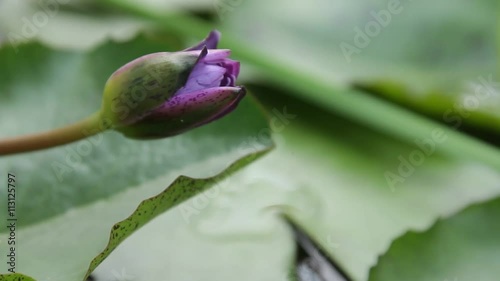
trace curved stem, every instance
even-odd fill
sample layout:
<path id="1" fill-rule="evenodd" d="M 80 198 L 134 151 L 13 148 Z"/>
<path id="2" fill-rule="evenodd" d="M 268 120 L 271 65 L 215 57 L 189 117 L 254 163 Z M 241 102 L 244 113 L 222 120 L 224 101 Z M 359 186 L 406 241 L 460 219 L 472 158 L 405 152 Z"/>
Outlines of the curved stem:
<path id="1" fill-rule="evenodd" d="M 83 120 L 73 124 L 60 128 L 45 132 L 0 140 L 0 156 L 12 154 L 32 151 L 49 148 L 77 141 L 106 130 L 105 126 L 99 126 L 100 114 L 97 112 Z"/>

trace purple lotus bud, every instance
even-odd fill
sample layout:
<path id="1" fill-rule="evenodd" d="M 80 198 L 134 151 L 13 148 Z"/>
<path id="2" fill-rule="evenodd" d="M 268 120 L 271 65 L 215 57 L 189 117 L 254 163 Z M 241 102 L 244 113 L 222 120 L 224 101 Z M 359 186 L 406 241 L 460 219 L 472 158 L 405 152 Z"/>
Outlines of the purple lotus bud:
<path id="1" fill-rule="evenodd" d="M 143 56 L 123 66 L 110 76 L 105 86 L 101 117 L 116 130 L 122 133 L 128 137 L 141 139 L 166 137 L 176 135 L 218 119 L 233 111 L 245 94 L 245 89 L 234 85 L 239 73 L 239 62 L 229 59 L 230 50 L 216 49 L 220 36 L 219 31 L 213 31 L 203 41 L 196 45 L 183 51 L 155 53 Z"/>

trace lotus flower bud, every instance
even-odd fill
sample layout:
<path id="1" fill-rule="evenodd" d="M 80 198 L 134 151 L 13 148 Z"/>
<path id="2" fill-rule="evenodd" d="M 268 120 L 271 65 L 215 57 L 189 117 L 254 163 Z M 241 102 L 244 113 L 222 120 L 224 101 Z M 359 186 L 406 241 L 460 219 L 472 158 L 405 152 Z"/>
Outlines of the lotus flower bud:
<path id="1" fill-rule="evenodd" d="M 140 119 L 149 112 L 162 105 L 164 101 L 173 96 L 186 82 L 191 71 L 196 63 L 198 55 L 194 53 L 174 53 L 160 52 L 146 55 L 132 61 L 123 66 L 113 73 L 106 83 L 104 93 L 101 112 L 106 119 L 112 122 L 114 126 L 119 127 L 130 124 Z"/>
<path id="2" fill-rule="evenodd" d="M 239 72 L 239 62 L 229 59 L 230 50 L 216 49 L 220 36 L 219 32 L 213 30 L 207 38 L 195 46 L 179 52 L 164 52 L 149 54 L 134 60 L 123 66 L 113 73 L 106 83 L 101 111 L 101 118 L 114 129 L 128 137 L 141 139 L 158 138 L 173 136 L 218 119 L 235 109 L 239 102 L 245 96 L 245 89 L 234 85 Z"/>

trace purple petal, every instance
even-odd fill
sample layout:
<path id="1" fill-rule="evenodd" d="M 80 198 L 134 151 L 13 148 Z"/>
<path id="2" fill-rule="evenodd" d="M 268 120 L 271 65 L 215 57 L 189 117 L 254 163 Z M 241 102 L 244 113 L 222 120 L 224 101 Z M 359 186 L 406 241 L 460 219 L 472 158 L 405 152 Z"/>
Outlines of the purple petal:
<path id="1" fill-rule="evenodd" d="M 206 38 L 199 43 L 194 46 L 191 47 L 184 50 L 185 51 L 200 50 L 205 46 L 209 49 L 216 49 L 221 36 L 220 32 L 216 30 L 212 30 Z"/>
<path id="2" fill-rule="evenodd" d="M 227 69 L 220 83 L 220 86 L 235 86 L 235 81 L 237 77 L 239 74 L 240 67 L 240 63 L 236 61 L 228 59 L 225 59 L 220 63 L 217 64 Z"/>
<path id="3" fill-rule="evenodd" d="M 205 47 L 200 53 L 197 63 L 191 72 L 185 85 L 175 93 L 175 96 L 184 94 L 203 89 L 224 86 L 234 86 L 234 81 L 232 84 L 227 82 L 223 84 L 221 82 L 227 75 L 228 70 L 224 65 L 228 64 L 232 72 L 239 71 L 239 66 L 236 66 L 234 62 L 226 58 L 230 52 L 229 50 L 208 50 Z M 238 67 L 238 71 L 234 69 Z"/>
<path id="4" fill-rule="evenodd" d="M 220 87 L 203 90 L 172 98 L 160 108 L 154 111 L 149 115 L 143 119 L 121 131 L 123 133 L 130 138 L 143 139 L 149 139 L 160 138 L 177 135 L 216 120 L 224 116 L 234 110 L 245 94 L 245 89 L 238 87 Z"/>
<path id="5" fill-rule="evenodd" d="M 202 60 L 209 63 L 216 63 L 225 59 L 231 54 L 231 51 L 228 49 L 209 49 L 207 54 Z"/>
<path id="6" fill-rule="evenodd" d="M 215 65 L 200 64 L 195 67 L 191 73 L 185 86 L 176 92 L 175 96 L 181 95 L 203 89 L 210 88 L 218 87 L 220 85 L 226 71 L 223 67 Z"/>
<path id="7" fill-rule="evenodd" d="M 181 116 L 185 114 L 189 115 L 190 112 L 202 110 L 210 111 L 216 108 L 219 109 L 214 114 L 224 111 L 226 107 L 230 105 L 238 98 L 242 91 L 242 88 L 238 87 L 217 87 L 215 88 L 203 89 L 181 95 L 175 96 L 170 99 L 161 107 L 157 109 L 149 116 L 145 119 L 162 119 L 168 116 L 168 117 Z"/>
<path id="8" fill-rule="evenodd" d="M 234 110 L 245 94 L 245 89 L 238 87 L 219 87 L 175 97 L 161 108 L 137 123 L 134 124 L 121 132 L 129 137 L 140 139 L 149 139 L 160 138 L 177 135 L 216 120 L 224 116 Z"/>
<path id="9" fill-rule="evenodd" d="M 231 53 L 232 52 L 228 49 L 209 49 L 203 48 L 199 50 L 192 50 L 184 52 L 185 53 L 198 55 L 198 62 L 214 63 L 221 62 L 227 58 Z"/>
<path id="10" fill-rule="evenodd" d="M 218 119 L 228 114 L 234 110 L 235 109 L 246 94 L 246 90 L 244 87 L 240 87 L 240 90 L 236 99 L 231 103 L 227 104 L 225 108 L 221 110 L 218 114 L 214 115 L 211 119 L 208 120 L 203 123 L 199 124 L 199 126 L 205 124 L 209 123 Z"/>
<path id="11" fill-rule="evenodd" d="M 227 74 L 232 76 L 236 77 L 239 75 L 240 69 L 240 63 L 237 61 L 236 61 L 229 59 L 224 59 L 220 64 L 227 70 Z"/>

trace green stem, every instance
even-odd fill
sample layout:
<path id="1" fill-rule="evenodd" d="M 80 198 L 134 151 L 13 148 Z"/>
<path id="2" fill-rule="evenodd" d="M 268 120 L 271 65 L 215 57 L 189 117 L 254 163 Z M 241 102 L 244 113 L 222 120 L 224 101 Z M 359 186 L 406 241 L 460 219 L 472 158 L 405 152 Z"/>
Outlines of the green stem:
<path id="1" fill-rule="evenodd" d="M 94 135 L 103 131 L 103 127 L 99 126 L 100 116 L 99 112 L 94 114 L 83 120 L 73 124 L 64 127 L 49 131 L 40 133 L 11 138 L 0 140 L 0 156 L 12 154 L 32 151 L 49 148 L 73 142 Z"/>

